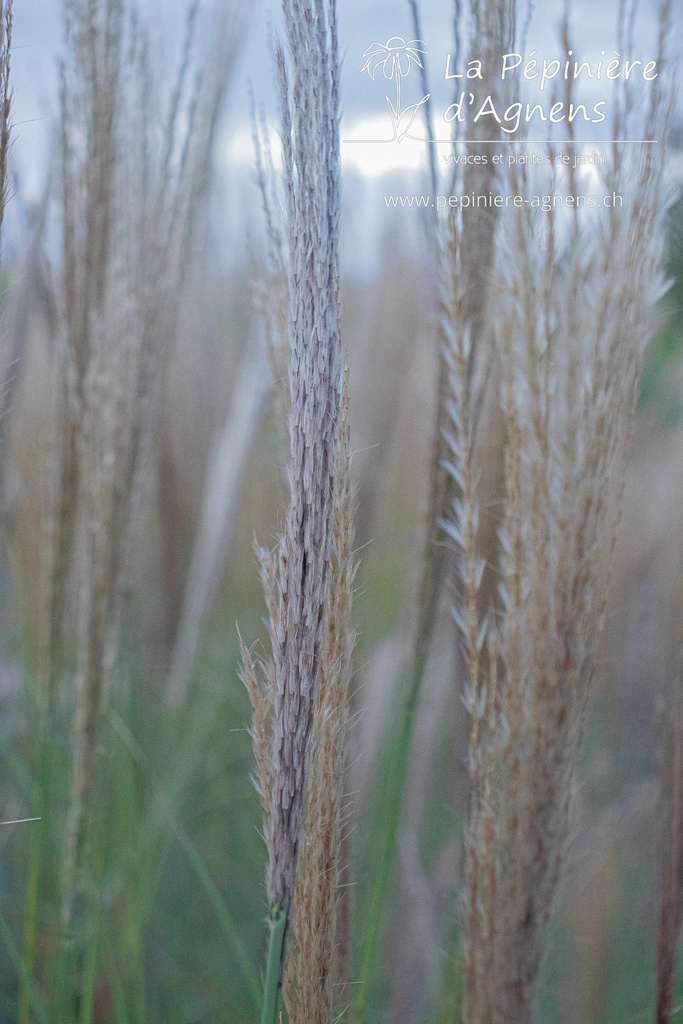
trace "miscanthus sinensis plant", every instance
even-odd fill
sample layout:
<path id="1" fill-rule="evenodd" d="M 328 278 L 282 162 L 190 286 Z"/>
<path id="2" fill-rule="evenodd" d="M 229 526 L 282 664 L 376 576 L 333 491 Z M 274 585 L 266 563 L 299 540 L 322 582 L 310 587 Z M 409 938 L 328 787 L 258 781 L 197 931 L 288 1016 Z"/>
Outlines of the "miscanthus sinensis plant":
<path id="1" fill-rule="evenodd" d="M 359 1022 L 363 1018 L 372 972 L 377 961 L 383 909 L 387 898 L 397 843 L 416 717 L 433 640 L 438 626 L 444 586 L 452 568 L 452 545 L 449 541 L 450 511 L 458 500 L 464 480 L 454 469 L 449 446 L 453 400 L 465 400 L 462 413 L 470 447 L 485 418 L 487 437 L 497 435 L 502 414 L 490 396 L 496 386 L 492 382 L 491 340 L 488 315 L 499 210 L 495 209 L 461 211 L 458 219 L 435 216 L 427 225 L 427 239 L 435 280 L 437 372 L 434 428 L 432 434 L 427 505 L 419 576 L 413 610 L 411 651 L 386 752 L 388 768 L 381 802 L 383 819 L 368 911 L 364 915 L 360 965 L 353 995 L 352 1019 Z M 482 62 L 484 81 L 469 83 L 475 95 L 502 97 L 503 84 L 497 71 L 501 54 L 509 50 L 514 33 L 515 5 L 506 0 L 473 0 L 468 4 L 455 4 L 456 53 L 468 53 Z M 496 545 L 496 518 L 490 511 L 498 508 L 502 458 L 490 456 L 496 447 L 489 444 L 489 457 L 481 468 L 478 492 L 485 491 L 485 514 L 468 524 L 478 541 L 484 565 L 477 572 L 477 609 L 483 604 L 495 583 L 490 552 Z M 497 170 L 491 161 L 468 164 L 462 175 L 455 173 L 448 187 L 451 193 L 486 195 L 497 187 Z M 467 379 L 464 392 L 455 397 L 452 386 L 452 343 L 455 322 L 467 334 L 469 350 L 467 366 L 461 367 Z M 475 141 L 492 137 L 495 131 L 484 119 L 463 129 L 474 153 L 481 153 Z M 414 35 L 422 39 L 419 3 L 411 0 Z M 429 149 L 432 192 L 440 190 L 433 146 Z M 425 66 L 421 69 L 424 93 L 430 93 Z M 487 395 L 481 385 L 481 375 L 489 383 Z M 431 122 L 430 102 L 426 102 L 427 122 Z M 481 650 L 481 661 L 485 669 L 487 650 Z"/>
<path id="2" fill-rule="evenodd" d="M 151 503 L 160 390 L 169 344 L 174 336 L 190 249 L 206 192 L 215 127 L 231 64 L 235 26 L 222 15 L 200 75 L 191 81 L 198 3 L 189 5 L 187 35 L 179 72 L 165 113 L 155 104 L 160 92 L 146 34 L 126 0 L 64 0 L 66 52 L 62 67 L 59 137 L 61 257 L 54 276 L 58 328 L 51 355 L 56 393 L 49 468 L 45 474 L 41 586 L 37 665 L 41 729 L 47 742 L 70 645 L 69 580 L 75 581 L 75 661 L 69 703 L 74 709 L 70 748 L 70 787 L 60 877 L 62 943 L 55 1000 L 55 1020 L 68 1013 L 67 973 L 74 908 L 88 888 L 88 830 L 94 810 L 101 722 L 109 700 L 120 650 L 120 634 L 127 596 L 136 582 L 136 556 Z M 30 971 L 34 943 L 28 940 Z"/>
<path id="3" fill-rule="evenodd" d="M 261 568 L 268 608 L 272 654 L 258 667 L 247 650 L 243 651 L 243 674 L 253 705 L 253 736 L 268 858 L 265 887 L 270 911 L 270 938 L 262 1017 L 263 1024 L 276 1021 L 279 989 L 284 982 L 284 997 L 291 1024 L 334 1020 L 339 978 L 335 936 L 339 884 L 347 699 L 353 638 L 350 619 L 353 570 L 351 548 L 353 539 L 345 362 L 339 329 L 339 67 L 335 0 L 283 0 L 286 43 L 276 45 L 288 249 L 289 435 L 288 471 L 290 495 L 284 530 L 274 553 L 261 552 Z"/>
<path id="4" fill-rule="evenodd" d="M 449 402 L 447 470 L 455 485 L 455 496 L 442 525 L 455 546 L 458 584 L 454 610 L 466 677 L 464 699 L 469 715 L 470 810 L 465 839 L 465 883 L 462 913 L 463 1019 L 467 1024 L 530 1023 L 551 921 L 567 859 L 574 815 L 576 763 L 605 604 L 620 509 L 628 425 L 643 354 L 655 328 L 654 305 L 662 291 L 661 266 L 664 145 L 671 98 L 660 78 L 653 86 L 643 119 L 627 90 L 617 95 L 613 139 L 649 139 L 633 161 L 618 141 L 600 174 L 603 194 L 623 196 L 623 205 L 598 215 L 575 209 L 565 221 L 552 209 L 538 217 L 530 203 L 503 217 L 499 226 L 488 328 L 505 429 L 505 494 L 496 555 L 498 598 L 482 608 L 481 587 L 491 553 L 480 550 L 480 453 L 475 434 L 479 356 L 458 269 L 465 229 L 457 216 L 451 217 L 448 274 L 450 289 L 446 323 Z M 576 195 L 581 189 L 574 170 L 563 180 L 540 181 L 524 165 L 511 168 L 505 188 L 530 200 L 539 190 Z M 660 10 L 660 62 L 670 22 L 671 4 L 665 1 Z"/>
<path id="5" fill-rule="evenodd" d="M 8 165 L 10 142 L 12 91 L 10 76 L 13 18 L 13 9 L 12 0 L 4 0 L 0 5 L 0 228 L 1 228 L 8 197 L 9 182 Z"/>
<path id="6" fill-rule="evenodd" d="M 9 199 L 9 158 L 10 152 L 12 103 L 13 93 L 10 75 L 11 63 L 13 20 L 13 7 L 12 0 L 3 0 L 0 4 L 0 240 L 1 242 L 5 210 Z M 6 413 L 12 388 L 13 375 L 8 375 L 4 388 L 4 394 L 1 400 L 3 406 L 3 413 Z M 2 476 L 6 456 L 0 453 L 0 476 Z M 0 426 L 0 437 L 6 442 L 2 426 Z M 6 415 L 1 415 L 0 420 L 6 420 Z"/>

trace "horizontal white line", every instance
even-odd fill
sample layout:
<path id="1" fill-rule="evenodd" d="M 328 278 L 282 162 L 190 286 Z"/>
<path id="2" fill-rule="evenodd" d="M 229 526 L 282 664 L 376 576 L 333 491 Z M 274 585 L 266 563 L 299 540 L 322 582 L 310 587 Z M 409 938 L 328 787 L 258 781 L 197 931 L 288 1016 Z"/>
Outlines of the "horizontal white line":
<path id="1" fill-rule="evenodd" d="M 593 139 L 583 140 L 575 140 L 571 139 L 563 140 L 526 140 L 501 139 L 497 140 L 464 140 L 463 144 L 469 145 L 484 144 L 528 144 L 545 145 L 549 144 L 556 145 L 588 145 L 625 144 L 659 144 L 660 140 L 597 140 Z"/>
<path id="2" fill-rule="evenodd" d="M 660 140 L 597 140 L 593 139 L 583 140 L 575 140 L 571 139 L 563 140 L 554 139 L 548 140 L 530 140 L 497 139 L 493 140 L 434 140 L 431 144 L 440 145 L 464 145 L 503 144 L 516 145 L 520 144 L 539 145 L 587 145 L 640 144 L 645 145 L 654 144 L 660 144 Z M 372 145 L 389 143 L 395 140 L 379 140 L 343 139 L 344 144 L 367 144 Z M 413 141 L 430 144 L 429 139 L 409 139 Z"/>
<path id="3" fill-rule="evenodd" d="M 25 823 L 39 821 L 42 819 L 39 817 L 32 817 L 30 818 L 20 819 L 5 821 L 0 822 L 0 826 L 3 825 L 12 825 L 21 823 Z"/>

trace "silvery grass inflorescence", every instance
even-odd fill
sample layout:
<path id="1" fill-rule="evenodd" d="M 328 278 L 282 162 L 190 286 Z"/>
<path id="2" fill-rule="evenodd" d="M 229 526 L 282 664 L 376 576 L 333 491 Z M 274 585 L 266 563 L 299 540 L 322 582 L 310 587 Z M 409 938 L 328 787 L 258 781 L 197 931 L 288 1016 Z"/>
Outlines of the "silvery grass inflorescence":
<path id="1" fill-rule="evenodd" d="M 531 1021 L 539 971 L 566 862 L 573 821 L 576 761 L 605 603 L 621 502 L 628 423 L 644 351 L 657 325 L 652 310 L 662 291 L 661 266 L 664 145 L 671 98 L 660 84 L 654 86 L 640 139 L 651 140 L 635 168 L 618 142 L 602 172 L 604 191 L 625 196 L 624 205 L 595 222 L 576 210 L 565 224 L 550 210 L 541 224 L 527 205 L 503 220 L 497 237 L 496 292 L 489 317 L 500 378 L 500 401 L 505 423 L 505 499 L 497 554 L 498 602 L 489 618 L 481 607 L 480 587 L 487 560 L 477 546 L 480 503 L 470 388 L 471 328 L 454 310 L 447 351 L 450 392 L 447 466 L 458 492 L 444 526 L 455 545 L 458 561 L 458 596 L 455 612 L 466 670 L 465 704 L 470 717 L 470 810 L 467 828 L 462 950 L 464 977 L 463 1019 L 469 1024 Z M 637 121 L 630 96 L 619 96 L 613 138 L 624 140 Z M 529 197 L 540 187 L 525 167 L 510 170 L 510 192 Z M 671 14 L 670 2 L 661 6 L 660 60 Z M 578 191 L 574 175 L 568 183 L 554 179 L 548 191 Z"/>
<path id="2" fill-rule="evenodd" d="M 75 568 L 77 596 L 75 707 L 71 755 L 72 784 L 61 879 L 63 927 L 70 927 L 95 769 L 98 729 L 119 650 L 119 636 L 127 595 L 135 581 L 135 553 L 151 502 L 156 431 L 163 367 L 174 334 L 191 243 L 205 194 L 215 125 L 230 68 L 234 37 L 226 16 L 219 20 L 212 50 L 197 85 L 188 82 L 198 3 L 190 5 L 186 43 L 167 119 L 157 134 L 159 112 L 154 107 L 154 76 L 147 37 L 124 0 L 65 0 L 67 54 L 61 74 L 61 217 L 63 246 L 56 306 L 60 312 L 54 371 L 59 392 L 54 427 L 54 478 L 46 488 L 38 672 L 47 706 L 52 706 L 61 665 L 68 580 Z"/>
<path id="3" fill-rule="evenodd" d="M 2 225 L 4 211 L 8 197 L 8 162 L 10 143 L 12 92 L 10 76 L 13 19 L 13 9 L 12 0 L 4 0 L 0 5 L 0 229 Z"/>
<path id="4" fill-rule="evenodd" d="M 352 637 L 350 618 L 353 572 L 346 377 L 339 327 L 339 72 L 335 0 L 284 0 L 283 9 L 289 56 L 281 44 L 276 47 L 286 202 L 289 300 L 289 503 L 284 531 L 274 555 L 261 553 L 262 576 L 268 605 L 272 655 L 258 673 L 249 652 L 244 650 L 243 674 L 253 703 L 253 734 L 268 856 L 266 886 L 271 918 L 271 934 L 262 1020 L 275 1021 L 286 935 L 285 998 L 291 1022 L 328 1021 L 333 1017 L 335 970 L 335 909 L 337 904 L 347 701 Z"/>

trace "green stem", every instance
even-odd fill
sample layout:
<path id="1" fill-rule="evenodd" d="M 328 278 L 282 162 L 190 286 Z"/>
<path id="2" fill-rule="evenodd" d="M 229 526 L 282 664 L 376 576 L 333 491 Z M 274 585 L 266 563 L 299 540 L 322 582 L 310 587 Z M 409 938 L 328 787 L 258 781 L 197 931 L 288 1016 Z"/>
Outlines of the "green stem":
<path id="1" fill-rule="evenodd" d="M 136 945 L 135 968 L 133 1003 L 133 1018 L 136 1024 L 144 1024 L 147 1020 L 147 1000 L 143 935 L 144 923 L 143 916 L 140 912 L 143 897 L 139 895 L 135 902 L 135 909 L 137 913 L 137 925 L 135 933 Z"/>
<path id="2" fill-rule="evenodd" d="M 352 1024 L 359 1024 L 363 1020 L 370 979 L 375 962 L 386 895 L 394 861 L 397 837 L 401 818 L 412 733 L 413 717 L 404 704 L 399 725 L 400 730 L 397 742 L 391 745 L 385 776 L 381 785 L 381 805 L 383 812 L 379 831 L 380 845 L 366 911 L 364 916 L 361 943 L 361 962 L 356 984 L 351 1016 Z"/>
<path id="3" fill-rule="evenodd" d="M 80 1012 L 80 1024 L 92 1024 L 96 990 L 97 986 L 97 975 L 99 959 L 99 947 L 100 917 L 98 912 L 95 922 L 95 930 L 86 953 L 82 986 Z"/>
<path id="4" fill-rule="evenodd" d="M 269 935 L 265 982 L 261 1018 L 261 1024 L 277 1024 L 278 999 L 280 986 L 282 957 L 287 921 L 287 907 L 275 907 L 271 912 L 269 928 Z"/>
<path id="5" fill-rule="evenodd" d="M 383 813 L 378 836 L 379 851 L 371 884 L 370 896 L 364 917 L 361 939 L 361 960 L 350 1017 L 352 1024 L 362 1024 L 371 975 L 375 963 L 384 907 L 394 859 L 406 785 L 415 717 L 435 620 L 441 581 L 438 568 L 427 578 L 432 587 L 422 606 L 422 612 L 417 628 L 410 674 L 406 682 L 404 697 L 397 710 L 397 717 L 391 724 L 383 749 L 387 752 L 385 773 L 380 785 L 381 795 L 379 805 Z"/>
<path id="6" fill-rule="evenodd" d="M 40 996 L 34 984 L 34 980 L 28 971 L 21 954 L 15 943 L 12 932 L 4 917 L 0 913 L 0 943 L 7 953 L 28 994 L 28 998 L 38 1024 L 49 1024 L 48 1017 Z"/>
<path id="7" fill-rule="evenodd" d="M 23 958 L 29 978 L 34 976 L 41 876 L 48 830 L 49 810 L 50 750 L 43 715 L 38 726 L 38 781 L 40 788 L 40 800 L 37 813 L 40 820 L 34 823 L 30 834 L 27 876 L 24 905 L 23 930 Z M 19 1024 L 29 1024 L 30 1016 L 30 995 L 23 977 L 21 981 L 18 1015 Z"/>
<path id="8" fill-rule="evenodd" d="M 226 904 L 201 857 L 190 838 L 178 822 L 169 801 L 163 793 L 142 750 L 128 728 L 118 714 L 110 708 L 106 718 L 142 769 L 161 813 L 180 848 L 186 857 L 213 908 L 224 931 L 240 967 L 254 1005 L 258 1006 L 261 994 L 257 975 L 253 968 L 249 952 L 241 936 L 227 904 Z"/>
<path id="9" fill-rule="evenodd" d="M 36 953 L 40 900 L 40 892 L 50 826 L 52 767 L 52 748 L 50 744 L 51 706 L 48 689 L 37 677 L 26 609 L 26 601 L 21 582 L 22 578 L 12 544 L 7 542 L 6 551 L 22 625 L 21 634 L 22 663 L 26 698 L 30 711 L 31 735 L 35 737 L 30 754 L 37 776 L 38 802 L 34 813 L 40 819 L 30 825 L 29 843 L 23 913 L 23 949 L 22 958 L 25 970 L 20 976 L 20 990 L 17 1019 L 19 1024 L 29 1024 L 31 1018 L 32 996 L 30 988 L 36 979 Z"/>
<path id="10" fill-rule="evenodd" d="M 53 1019 L 56 1024 L 67 1024 L 72 1015 L 68 1003 L 69 998 L 68 981 L 71 958 L 70 954 L 71 946 L 71 939 L 69 930 L 62 924 L 60 928 L 60 934 L 56 960 L 54 990 L 54 1008 Z"/>
<path id="11" fill-rule="evenodd" d="M 41 869 L 46 829 L 47 809 L 43 800 L 39 808 L 41 819 L 31 833 L 30 841 L 23 924 L 24 961 L 28 977 L 33 977 L 34 973 Z M 18 1016 L 19 1024 L 29 1024 L 30 1016 L 30 994 L 25 980 L 22 976 L 21 983 Z"/>

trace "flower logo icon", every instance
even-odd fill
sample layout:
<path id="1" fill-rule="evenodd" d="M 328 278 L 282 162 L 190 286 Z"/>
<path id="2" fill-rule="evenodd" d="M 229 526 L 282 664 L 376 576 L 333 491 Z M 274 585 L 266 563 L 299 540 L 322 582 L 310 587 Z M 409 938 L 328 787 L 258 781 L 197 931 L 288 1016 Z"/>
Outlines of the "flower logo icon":
<path id="1" fill-rule="evenodd" d="M 385 80 L 396 80 L 396 98 L 395 106 L 387 95 L 386 99 L 392 120 L 393 140 L 401 142 L 408 134 L 420 108 L 430 99 L 429 93 L 416 103 L 401 109 L 401 81 L 409 75 L 413 63 L 423 69 L 421 55 L 428 54 L 428 47 L 424 41 L 416 39 L 407 42 L 403 37 L 395 36 L 387 40 L 386 44 L 374 43 L 364 52 L 365 63 L 361 69 L 361 74 L 367 71 L 373 82 L 378 71 L 381 67 Z M 407 120 L 406 128 L 401 129 L 401 122 Z"/>
<path id="2" fill-rule="evenodd" d="M 393 36 L 384 45 L 375 42 L 364 52 L 363 57 L 367 59 L 360 73 L 367 71 L 373 80 L 379 67 L 383 67 L 384 78 L 389 79 L 407 77 L 410 71 L 411 61 L 421 68 L 423 67 L 419 54 L 428 54 L 428 48 L 422 40 L 413 40 L 407 43 L 402 37 Z"/>

